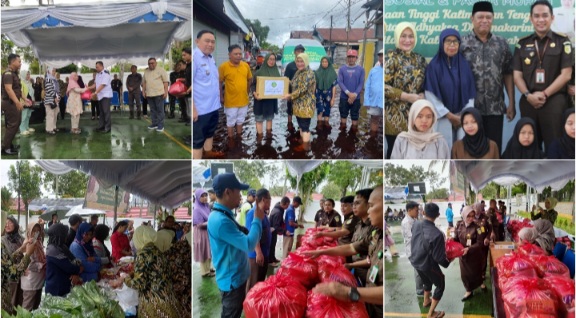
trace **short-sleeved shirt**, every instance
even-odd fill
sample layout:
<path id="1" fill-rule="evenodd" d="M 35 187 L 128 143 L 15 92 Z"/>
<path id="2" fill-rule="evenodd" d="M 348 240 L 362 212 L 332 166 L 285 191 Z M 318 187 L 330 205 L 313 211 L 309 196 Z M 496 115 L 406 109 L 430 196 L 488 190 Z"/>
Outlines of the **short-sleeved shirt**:
<path id="1" fill-rule="evenodd" d="M 123 83 L 122 82 L 120 79 L 115 79 L 111 81 L 111 84 L 113 91 L 120 91 Z"/>
<path id="2" fill-rule="evenodd" d="M 289 205 L 285 212 L 285 220 L 286 230 L 288 231 L 292 234 L 294 234 L 295 230 L 295 228 L 294 227 L 290 225 L 290 221 L 297 223 L 296 222 L 295 208 L 291 205 Z"/>
<path id="3" fill-rule="evenodd" d="M 142 79 L 142 75 L 138 73 L 134 73 L 136 74 L 132 74 L 128 75 L 126 82 L 127 87 L 129 87 L 133 88 L 133 92 L 140 92 L 141 90 Z"/>
<path id="4" fill-rule="evenodd" d="M 193 54 L 193 95 L 194 105 L 199 115 L 203 115 L 214 112 L 221 107 L 220 102 L 219 79 L 218 69 L 212 56 L 213 55 L 205 55 L 199 48 L 195 48 Z"/>
<path id="5" fill-rule="evenodd" d="M 10 98 L 5 88 L 6 83 L 7 84 L 11 84 L 12 85 L 12 89 L 16 95 L 17 98 L 20 99 L 22 98 L 22 88 L 18 73 L 8 70 L 3 73 L 2 78 L 2 84 L 1 92 L 2 100 L 10 100 Z"/>
<path id="6" fill-rule="evenodd" d="M 339 244 L 341 245 L 350 244 L 352 241 L 353 236 L 356 228 L 356 226 L 361 220 L 359 217 L 355 216 L 353 212 L 350 212 L 349 214 L 344 217 L 344 221 L 341 229 L 345 229 L 349 231 L 349 234 L 341 237 L 338 240 Z"/>
<path id="7" fill-rule="evenodd" d="M 228 108 L 237 108 L 246 106 L 249 104 L 248 89 L 248 80 L 252 78 L 251 70 L 248 64 L 242 61 L 237 65 L 232 64 L 229 60 L 220 65 L 218 70 L 219 76 L 219 81 L 224 83 L 224 106 Z"/>
<path id="8" fill-rule="evenodd" d="M 111 80 L 110 75 L 107 71 L 104 71 L 97 73 L 95 81 L 96 86 L 96 90 L 101 86 L 99 85 L 104 85 L 104 87 L 97 95 L 98 100 L 102 100 L 104 98 L 112 98 L 113 94 L 113 92 L 111 86 Z"/>
<path id="9" fill-rule="evenodd" d="M 527 87 L 530 92 L 538 91 L 542 91 L 553 83 L 560 74 L 562 69 L 574 66 L 574 54 L 570 40 L 566 36 L 550 31 L 541 39 L 534 33 L 519 40 L 515 49 L 513 63 L 513 67 L 515 71 L 521 71 L 522 75 Z M 540 68 L 544 69 L 545 75 L 543 84 L 536 84 L 536 70 Z M 560 88 L 559 93 L 566 93 L 568 87 L 564 85 Z M 539 54 L 544 56 L 540 67 Z M 537 43 L 538 49 L 536 47 Z"/>
<path id="10" fill-rule="evenodd" d="M 167 73 L 164 69 L 157 66 L 154 70 L 146 69 L 143 76 L 143 82 L 142 82 L 145 87 L 145 92 L 147 97 L 158 96 L 162 96 L 165 92 L 164 87 L 164 83 L 169 83 L 169 78 Z"/>
<path id="11" fill-rule="evenodd" d="M 316 220 L 317 218 L 317 226 L 337 227 L 341 227 L 342 225 L 342 219 L 340 215 L 337 210 L 332 210 L 332 213 L 328 214 L 324 211 L 318 211 L 317 215 L 315 219 Z"/>
<path id="12" fill-rule="evenodd" d="M 263 255 L 265 259 L 268 259 L 271 241 L 270 221 L 266 213 L 263 220 L 262 218 L 262 234 L 260 240 L 260 247 Z M 246 229 L 250 230 L 254 219 L 255 207 L 249 210 L 246 214 Z M 256 259 L 256 254 L 255 249 L 247 254 L 250 259 Z"/>
<path id="13" fill-rule="evenodd" d="M 512 75 L 512 55 L 507 42 L 504 38 L 490 33 L 486 42 L 481 41 L 473 31 L 462 38 L 462 42 L 460 46 L 460 50 L 463 54 L 470 65 L 474 75 L 477 94 L 474 101 L 474 106 L 483 116 L 494 115 L 502 115 L 506 113 L 506 106 L 504 100 L 504 75 Z"/>
<path id="14" fill-rule="evenodd" d="M 366 278 L 366 287 L 370 287 L 383 286 L 383 233 L 381 229 L 374 229 L 369 236 L 366 237 L 361 241 L 353 243 L 354 249 L 360 253 L 367 253 L 370 266 Z M 383 305 L 375 305 L 367 304 L 367 307 L 371 307 L 369 311 L 377 313 L 376 317 L 382 317 L 383 313 Z"/>
<path id="15" fill-rule="evenodd" d="M 371 221 L 369 217 L 364 221 L 360 220 L 357 224 L 353 235 L 351 243 L 359 242 L 372 235 L 371 233 L 375 230 L 377 230 L 377 228 L 371 225 Z M 358 253 L 358 254 L 352 256 L 352 261 L 354 262 L 362 260 L 366 258 L 367 254 Z"/>

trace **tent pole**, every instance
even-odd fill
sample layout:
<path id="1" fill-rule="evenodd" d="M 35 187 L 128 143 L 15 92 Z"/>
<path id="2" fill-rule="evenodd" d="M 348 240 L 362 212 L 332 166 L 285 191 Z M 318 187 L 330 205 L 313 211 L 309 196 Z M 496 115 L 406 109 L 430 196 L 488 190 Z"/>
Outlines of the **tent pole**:
<path id="1" fill-rule="evenodd" d="M 114 227 L 117 223 L 117 216 L 118 198 L 119 187 L 116 184 L 115 189 L 115 194 L 114 215 Z"/>

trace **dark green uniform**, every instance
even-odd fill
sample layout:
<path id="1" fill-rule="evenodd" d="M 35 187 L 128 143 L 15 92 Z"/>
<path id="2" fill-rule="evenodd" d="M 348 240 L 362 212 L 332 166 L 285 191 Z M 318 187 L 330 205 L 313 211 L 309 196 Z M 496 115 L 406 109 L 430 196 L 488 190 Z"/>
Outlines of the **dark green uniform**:
<path id="1" fill-rule="evenodd" d="M 383 232 L 379 229 L 374 229 L 370 235 L 365 237 L 363 240 L 353 243 L 354 249 L 360 253 L 367 253 L 370 266 L 366 278 L 366 287 L 370 287 L 383 286 Z M 383 306 L 381 305 L 365 304 L 370 317 L 383 317 Z"/>
<path id="2" fill-rule="evenodd" d="M 516 46 L 513 62 L 513 71 L 520 71 L 530 93 L 542 91 L 551 85 L 561 73 L 563 68 L 571 68 L 574 64 L 574 55 L 571 42 L 565 35 L 550 31 L 541 39 L 534 33 L 520 39 Z M 556 93 L 548 97 L 543 107 L 536 109 L 528 102 L 526 96 L 521 97 L 520 104 L 521 117 L 530 117 L 535 121 L 537 129 L 537 136 L 539 141 L 544 141 L 547 150 L 553 140 L 560 137 L 564 128 L 562 117 L 564 110 L 569 106 L 566 84 Z"/>
<path id="3" fill-rule="evenodd" d="M 352 212 L 345 216 L 344 221 L 341 229 L 345 229 L 349 231 L 349 234 L 339 238 L 338 241 L 340 246 L 341 245 L 349 244 L 352 242 L 352 238 L 354 234 L 356 226 L 358 222 L 362 222 L 360 218 L 355 216 Z"/>
<path id="4" fill-rule="evenodd" d="M 6 90 L 5 86 L 11 84 L 14 92 L 19 100 L 22 98 L 21 83 L 18 72 L 8 70 L 3 73 L 2 78 L 2 87 L 1 91 L 2 101 L 2 109 L 5 115 L 6 131 L 3 137 L 2 144 L 2 150 L 7 150 L 12 148 L 12 142 L 19 128 L 21 121 L 21 112 L 10 98 Z"/>

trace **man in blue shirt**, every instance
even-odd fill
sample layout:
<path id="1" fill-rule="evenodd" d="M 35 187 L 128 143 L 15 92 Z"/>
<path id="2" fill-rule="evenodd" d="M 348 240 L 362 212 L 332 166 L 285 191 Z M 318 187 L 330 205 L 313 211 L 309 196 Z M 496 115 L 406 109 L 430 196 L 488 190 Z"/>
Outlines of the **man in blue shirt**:
<path id="1" fill-rule="evenodd" d="M 208 230 L 213 262 L 216 272 L 216 283 L 222 295 L 222 318 L 240 318 L 242 313 L 242 307 L 246 294 L 246 284 L 250 274 L 250 269 L 248 263 L 248 252 L 253 251 L 261 238 L 262 230 L 262 220 L 264 216 L 264 210 L 256 208 L 250 231 L 240 225 L 235 221 L 232 210 L 240 206 L 241 196 L 241 190 L 247 190 L 249 185 L 240 183 L 233 172 L 216 175 L 213 181 L 213 188 L 218 201 L 215 203 L 208 219 Z"/>
<path id="2" fill-rule="evenodd" d="M 303 228 L 303 225 L 298 225 L 296 218 L 295 210 L 302 205 L 302 201 L 300 197 L 295 196 L 292 203 L 286 210 L 285 216 L 286 232 L 285 236 L 283 238 L 283 258 L 285 259 L 288 255 L 288 253 L 292 250 L 293 244 L 294 234 L 295 228 Z"/>
<path id="3" fill-rule="evenodd" d="M 449 226 L 449 227 L 453 227 L 453 214 L 452 207 L 451 203 L 448 203 L 448 209 L 447 207 L 445 214 L 446 212 L 446 216 Z"/>
<path id="4" fill-rule="evenodd" d="M 247 229 L 250 230 L 254 219 L 254 215 L 257 209 L 262 209 L 265 213 L 264 217 L 262 220 L 262 233 L 260 241 L 257 244 L 255 250 L 248 253 L 250 268 L 250 276 L 246 288 L 246 293 L 257 283 L 265 280 L 268 269 L 268 265 L 271 239 L 270 223 L 268 217 L 268 212 L 270 208 L 271 198 L 269 191 L 265 189 L 261 189 L 255 192 L 255 205 L 247 212 L 245 221 Z"/>
<path id="5" fill-rule="evenodd" d="M 340 67 L 338 71 L 338 84 L 341 90 L 339 107 L 341 122 L 341 127 L 346 127 L 347 118 L 350 113 L 353 128 L 357 128 L 357 127 L 361 105 L 360 104 L 360 93 L 364 87 L 365 71 L 363 67 L 356 64 L 358 53 L 356 50 L 351 49 L 347 51 L 347 64 Z"/>

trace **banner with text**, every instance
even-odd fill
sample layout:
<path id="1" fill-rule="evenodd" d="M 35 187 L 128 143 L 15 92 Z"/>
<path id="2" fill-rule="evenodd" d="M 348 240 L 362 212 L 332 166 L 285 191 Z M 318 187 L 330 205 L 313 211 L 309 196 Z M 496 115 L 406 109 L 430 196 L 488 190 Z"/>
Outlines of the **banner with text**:
<path id="1" fill-rule="evenodd" d="M 108 188 L 101 187 L 95 177 L 91 176 L 88 182 L 84 206 L 86 208 L 95 209 L 105 211 L 114 211 L 115 201 L 115 185 Z M 117 212 L 122 213 L 126 211 L 129 204 L 130 194 L 124 190 L 120 188 L 118 194 L 118 205 Z"/>

